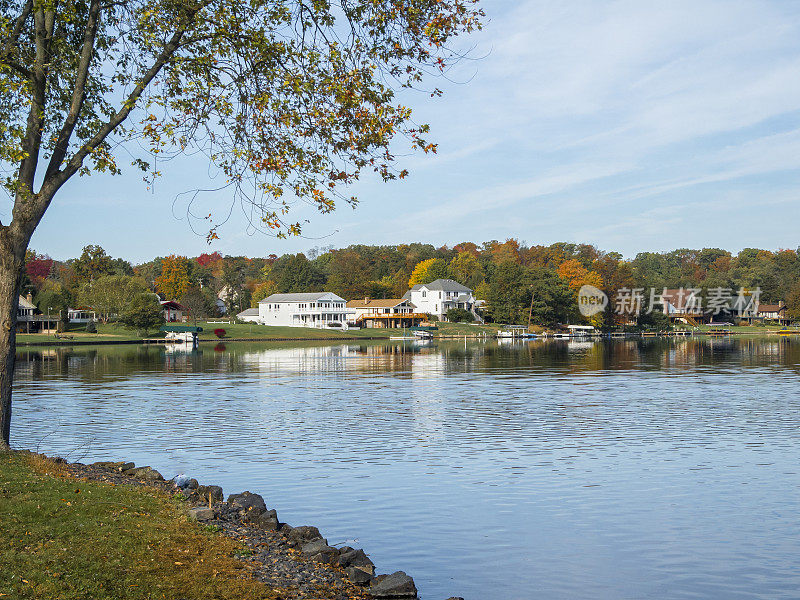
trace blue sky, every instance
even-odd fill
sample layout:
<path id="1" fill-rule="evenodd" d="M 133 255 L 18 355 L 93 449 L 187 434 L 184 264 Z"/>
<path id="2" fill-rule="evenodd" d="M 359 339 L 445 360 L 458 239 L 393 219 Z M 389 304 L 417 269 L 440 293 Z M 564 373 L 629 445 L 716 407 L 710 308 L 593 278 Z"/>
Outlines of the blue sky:
<path id="1" fill-rule="evenodd" d="M 386 184 L 365 178 L 353 191 L 362 201 L 355 211 L 344 205 L 332 216 L 301 207 L 295 217 L 311 219 L 303 238 L 280 240 L 248 232 L 246 220 L 238 209 L 212 246 L 192 231 L 185 218 L 186 202 L 177 195 L 208 179 L 207 164 L 188 158 L 172 163 L 150 192 L 136 173 L 75 179 L 62 189 L 33 238 L 31 247 L 62 259 L 78 255 L 84 244 L 100 244 L 112 255 L 138 262 L 169 253 L 193 255 L 208 251 L 255 256 L 302 251 L 315 246 L 343 247 L 353 243 L 395 244 L 418 240 L 438 245 L 514 237 L 533 245 L 563 241 L 586 242 L 633 257 L 637 252 L 713 246 L 736 251 L 744 247 L 793 248 L 800 246 L 797 223 L 800 212 L 800 4 L 791 2 L 679 0 L 668 2 L 521 1 L 485 0 L 488 26 L 469 40 L 475 60 L 462 61 L 446 81 L 434 82 L 445 90 L 444 98 L 431 99 L 424 92 L 402 97 L 415 108 L 415 120 L 430 123 L 440 152 L 436 157 L 411 155 L 401 162 L 412 171 L 408 180 Z M 225 194 L 204 196 L 200 210 L 227 212 L 228 198 Z"/>

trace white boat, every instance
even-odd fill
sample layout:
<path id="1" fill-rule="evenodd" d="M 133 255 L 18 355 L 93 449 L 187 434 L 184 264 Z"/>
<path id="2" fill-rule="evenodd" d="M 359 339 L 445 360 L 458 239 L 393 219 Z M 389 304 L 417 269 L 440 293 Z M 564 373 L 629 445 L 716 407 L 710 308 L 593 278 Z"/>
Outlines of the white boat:
<path id="1" fill-rule="evenodd" d="M 505 330 L 501 330 L 496 333 L 496 338 L 507 339 L 519 339 L 536 337 L 535 334 L 528 333 L 526 326 L 511 326 Z"/>

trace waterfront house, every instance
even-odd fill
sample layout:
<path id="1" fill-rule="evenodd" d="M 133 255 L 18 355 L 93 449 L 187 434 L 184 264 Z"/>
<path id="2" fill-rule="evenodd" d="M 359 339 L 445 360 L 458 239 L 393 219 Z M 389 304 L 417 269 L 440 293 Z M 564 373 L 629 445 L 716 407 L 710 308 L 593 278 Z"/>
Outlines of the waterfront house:
<path id="1" fill-rule="evenodd" d="M 679 321 L 694 326 L 709 321 L 711 316 L 704 312 L 702 304 L 703 300 L 701 296 L 693 290 L 686 288 L 678 288 L 676 289 L 665 289 L 661 295 L 661 305 L 663 313 L 667 315 L 671 321 Z M 659 303 L 658 298 L 655 298 L 655 304 Z"/>
<path id="2" fill-rule="evenodd" d="M 37 308 L 33 303 L 30 293 L 27 297 L 19 296 L 19 301 L 17 311 L 17 321 L 28 319 L 36 314 Z"/>
<path id="3" fill-rule="evenodd" d="M 85 324 L 91 321 L 96 321 L 96 317 L 95 312 L 87 309 L 78 309 L 68 308 L 68 318 L 70 323 L 79 323 Z"/>
<path id="4" fill-rule="evenodd" d="M 241 321 L 256 323 L 260 322 L 259 321 L 259 308 L 249 308 L 237 314 L 237 318 Z"/>
<path id="5" fill-rule="evenodd" d="M 259 310 L 258 322 L 268 325 L 281 326 L 327 328 L 347 328 L 348 316 L 349 312 L 344 299 L 330 292 L 312 292 L 303 293 L 272 294 L 259 302 Z"/>
<path id="6" fill-rule="evenodd" d="M 16 323 L 17 332 L 22 333 L 32 333 L 50 330 L 55 330 L 58 328 L 59 312 L 55 312 L 51 315 L 43 315 L 32 301 L 32 297 L 29 293 L 27 297 L 19 296 Z"/>
<path id="7" fill-rule="evenodd" d="M 161 301 L 161 305 L 166 322 L 180 322 L 184 320 L 184 315 L 186 308 L 180 304 L 174 301 Z"/>
<path id="8" fill-rule="evenodd" d="M 407 298 L 377 299 L 364 298 L 364 299 L 347 301 L 347 306 L 356 324 L 368 328 L 399 328 L 416 326 L 427 319 L 427 315 L 416 311 L 416 307 Z"/>
<path id="9" fill-rule="evenodd" d="M 451 279 L 439 279 L 426 284 L 418 284 L 412 287 L 402 298 L 410 300 L 419 313 L 427 313 L 440 320 L 446 320 L 447 311 L 453 308 L 460 308 L 472 313 L 479 321 L 480 319 L 474 310 L 475 300 L 471 289 Z"/>
<path id="10" fill-rule="evenodd" d="M 780 301 L 776 304 L 765 304 L 759 303 L 755 311 L 755 318 L 762 319 L 768 321 L 774 321 L 781 324 L 788 324 L 791 320 L 786 313 L 787 307 L 783 301 Z"/>

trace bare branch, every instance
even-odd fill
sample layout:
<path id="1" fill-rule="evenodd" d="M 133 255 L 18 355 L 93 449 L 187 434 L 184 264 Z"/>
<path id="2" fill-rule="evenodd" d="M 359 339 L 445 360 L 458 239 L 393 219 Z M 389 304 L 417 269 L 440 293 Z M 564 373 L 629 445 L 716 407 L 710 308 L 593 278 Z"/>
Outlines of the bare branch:
<path id="1" fill-rule="evenodd" d="M 92 0 L 89 11 L 79 63 L 77 70 L 69 111 L 59 134 L 45 175 L 46 179 L 58 170 L 69 148 L 69 142 L 77 122 L 85 97 L 85 88 L 94 51 L 94 46 L 100 13 L 100 0 Z"/>
<path id="2" fill-rule="evenodd" d="M 62 170 L 55 171 L 46 177 L 41 190 L 46 196 L 50 197 L 73 175 L 80 169 L 87 156 L 100 146 L 111 133 L 126 119 L 149 84 L 156 76 L 170 59 L 178 48 L 189 23 L 196 13 L 194 10 L 185 21 L 175 32 L 155 61 L 123 103 L 122 107 L 101 127 L 98 132 L 75 153 Z M 42 209 L 43 213 L 47 206 Z"/>
<path id="3" fill-rule="evenodd" d="M 35 59 L 32 74 L 32 97 L 26 125 L 26 133 L 21 146 L 25 156 L 20 163 L 19 176 L 19 184 L 22 189 L 18 189 L 15 204 L 15 213 L 19 204 L 23 203 L 32 195 L 33 183 L 40 150 L 45 108 L 46 66 L 48 60 L 46 20 L 44 11 L 40 9 L 34 12 Z"/>

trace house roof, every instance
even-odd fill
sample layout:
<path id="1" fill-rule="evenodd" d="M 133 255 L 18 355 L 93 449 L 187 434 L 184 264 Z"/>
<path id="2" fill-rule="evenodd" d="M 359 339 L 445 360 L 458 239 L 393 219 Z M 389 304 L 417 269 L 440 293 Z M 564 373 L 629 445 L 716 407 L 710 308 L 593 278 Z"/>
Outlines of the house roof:
<path id="1" fill-rule="evenodd" d="M 19 306 L 20 308 L 29 309 L 36 309 L 36 307 L 33 303 L 29 302 L 26 298 L 20 295 L 19 298 Z"/>
<path id="2" fill-rule="evenodd" d="M 316 301 L 324 298 L 336 301 L 345 302 L 344 299 L 330 292 L 311 292 L 309 293 L 295 293 L 273 294 L 262 300 L 258 303 L 304 302 L 309 301 Z"/>
<path id="3" fill-rule="evenodd" d="M 258 316 L 259 312 L 258 308 L 249 308 L 237 314 L 237 317 L 250 316 Z"/>
<path id="4" fill-rule="evenodd" d="M 412 286 L 412 292 L 424 287 L 429 290 L 436 291 L 456 292 L 463 293 L 472 293 L 471 289 L 451 279 L 437 279 L 432 282 L 425 284 Z"/>
<path id="5" fill-rule="evenodd" d="M 393 308 L 407 301 L 407 298 L 377 299 L 368 299 L 351 300 L 347 302 L 347 308 Z"/>
<path id="6" fill-rule="evenodd" d="M 166 309 L 181 310 L 185 310 L 185 307 L 178 303 L 174 301 L 161 301 L 161 306 Z"/>
<path id="7" fill-rule="evenodd" d="M 773 304 L 759 304 L 758 309 L 758 313 L 773 312 L 780 312 L 784 311 L 787 307 L 785 305 Z"/>
<path id="8" fill-rule="evenodd" d="M 699 307 L 699 294 L 692 295 L 692 291 L 687 288 L 679 288 L 677 289 L 668 289 L 663 292 L 662 297 L 664 301 L 669 303 L 675 309 L 680 310 L 687 308 L 695 309 Z"/>

